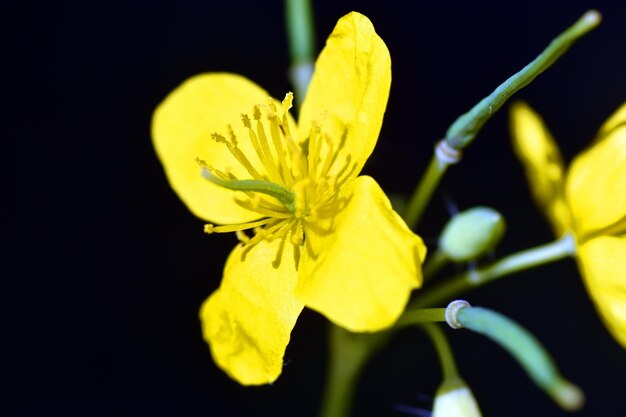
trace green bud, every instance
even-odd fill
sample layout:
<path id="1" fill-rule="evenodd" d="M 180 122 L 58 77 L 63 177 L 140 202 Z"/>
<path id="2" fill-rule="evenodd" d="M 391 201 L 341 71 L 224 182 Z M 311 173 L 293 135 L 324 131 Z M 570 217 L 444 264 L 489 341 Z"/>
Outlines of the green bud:
<path id="1" fill-rule="evenodd" d="M 481 417 L 481 413 L 472 392 L 462 379 L 457 378 L 444 381 L 437 391 L 433 406 L 432 417 Z"/>
<path id="2" fill-rule="evenodd" d="M 455 215 L 446 225 L 439 240 L 439 248 L 451 261 L 460 262 L 474 260 L 492 249 L 497 245 L 503 236 L 505 229 L 505 221 L 501 214 L 495 210 L 488 207 L 483 207 L 479 206 L 466 210 Z"/>

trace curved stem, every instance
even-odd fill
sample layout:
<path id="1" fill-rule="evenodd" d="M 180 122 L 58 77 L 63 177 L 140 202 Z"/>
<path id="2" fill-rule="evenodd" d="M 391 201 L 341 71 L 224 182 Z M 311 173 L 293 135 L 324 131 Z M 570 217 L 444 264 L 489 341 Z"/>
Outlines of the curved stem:
<path id="1" fill-rule="evenodd" d="M 486 267 L 467 271 L 452 278 L 443 283 L 421 293 L 408 307 L 405 314 L 412 310 L 425 307 L 435 306 L 471 289 L 478 287 L 507 275 L 544 264 L 556 261 L 575 254 L 575 244 L 573 236 L 566 233 L 562 238 L 546 244 L 510 255 Z"/>
<path id="2" fill-rule="evenodd" d="M 469 145 L 483 126 L 511 96 L 534 80 L 539 75 L 556 62 L 574 43 L 599 25 L 602 19 L 601 14 L 593 9 L 584 14 L 581 18 L 552 41 L 541 54 L 523 68 L 500 85 L 488 96 L 483 99 L 469 111 L 458 118 L 449 128 L 446 134 L 446 140 L 452 148 L 462 149 Z"/>
<path id="3" fill-rule="evenodd" d="M 403 216 L 408 227 L 415 230 L 434 192 L 450 164 L 455 163 L 447 160 L 442 152 L 438 152 L 436 147 L 436 149 L 426 171 L 421 178 L 419 183 L 411 197 Z M 438 146 L 445 142 L 441 141 Z"/>
<path id="4" fill-rule="evenodd" d="M 452 351 L 443 330 L 434 324 L 428 323 L 421 325 L 426 332 L 435 346 L 440 362 L 442 368 L 443 380 L 454 380 L 460 378 Z"/>
<path id="5" fill-rule="evenodd" d="M 562 407 L 567 410 L 572 411 L 579 409 L 584 401 L 584 396 L 580 389 L 562 377 L 549 353 L 529 331 L 504 315 L 488 309 L 475 307 L 467 307 L 458 311 L 457 320 L 466 328 L 487 337 L 510 353 L 524 369 L 530 378 Z"/>
<path id="6" fill-rule="evenodd" d="M 534 80 L 540 74 L 553 64 L 578 40 L 599 25 L 602 19 L 599 12 L 592 10 L 585 13 L 581 18 L 552 41 L 544 51 L 531 62 L 496 88 L 491 94 L 484 98 L 466 113 L 460 116 L 447 130 L 445 139 L 441 142 L 445 145 L 438 144 L 434 155 L 427 170 L 422 177 L 410 200 L 407 210 L 404 217 L 409 228 L 415 229 L 435 190 L 450 164 L 458 162 L 457 156 L 454 152 L 459 152 L 470 144 L 484 125 L 511 96 Z M 446 156 L 452 156 L 452 161 L 446 160 Z"/>

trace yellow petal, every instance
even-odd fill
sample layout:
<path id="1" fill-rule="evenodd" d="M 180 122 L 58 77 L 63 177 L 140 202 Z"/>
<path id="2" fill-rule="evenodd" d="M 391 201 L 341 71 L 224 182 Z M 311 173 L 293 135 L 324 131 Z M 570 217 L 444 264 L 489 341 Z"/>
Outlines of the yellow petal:
<path id="1" fill-rule="evenodd" d="M 604 322 L 613 335 L 625 348 L 626 345 L 626 237 L 613 237 L 605 236 L 590 240 L 579 247 L 579 260 L 587 288 Z"/>
<path id="2" fill-rule="evenodd" d="M 296 267 L 292 246 L 286 240 L 278 269 L 272 266 L 281 246 L 281 239 L 276 239 L 270 242 L 262 241 L 255 246 L 243 257 L 245 250 L 239 245 L 233 250 L 226 264 L 223 278 L 220 288 L 209 297 L 202 306 L 200 312 L 204 338 L 209 343 L 215 363 L 234 379 L 245 385 L 253 385 L 271 383 L 280 375 L 283 365 L 283 356 L 290 337 L 290 333 L 304 305 L 292 295 L 297 279 Z"/>
<path id="3" fill-rule="evenodd" d="M 202 177 L 196 158 L 202 159 L 209 165 L 221 170 L 233 173 L 241 179 L 249 179 L 250 175 L 234 157 L 223 143 L 219 143 L 211 138 L 212 134 L 217 133 L 225 137 L 229 136 L 229 124 L 233 128 L 239 147 L 257 169 L 260 165 L 250 141 L 248 132 L 244 127 L 240 117 L 242 113 L 251 114 L 254 106 L 258 104 L 266 104 L 269 97 L 268 93 L 249 80 L 238 75 L 225 73 L 209 73 L 190 78 L 177 88 L 159 105 L 154 114 L 152 124 L 153 143 L 172 187 L 187 206 L 196 216 L 215 223 L 236 223 L 249 221 L 259 218 L 258 214 L 239 207 L 234 201 L 235 192 L 216 186 Z"/>
<path id="4" fill-rule="evenodd" d="M 580 239 L 600 231 L 604 234 L 616 234 L 626 231 L 626 124 L 614 129 L 585 152 L 581 153 L 573 162 L 567 176 L 566 195 L 572 213 L 577 234 Z"/>
<path id="5" fill-rule="evenodd" d="M 615 128 L 620 125 L 626 124 L 626 103 L 623 103 L 617 111 L 612 114 L 609 118 L 602 126 L 598 134 L 598 137 L 601 138 L 609 132 Z"/>
<path id="6" fill-rule="evenodd" d="M 379 134 L 389 94 L 391 79 L 391 61 L 386 45 L 376 33 L 372 24 L 368 18 L 353 11 L 339 20 L 316 62 L 314 73 L 300 113 L 299 126 L 299 137 L 304 138 L 309 135 L 312 121 L 323 121 L 322 132 L 329 135 L 336 148 L 346 134 L 345 144 L 341 153 L 341 158 L 351 154 L 351 162 L 356 164 L 355 177 L 358 173 L 373 150 Z"/>
<path id="7" fill-rule="evenodd" d="M 517 102 L 512 105 L 510 110 L 511 124 L 511 132 L 514 150 L 525 168 L 526 176 L 536 203 L 542 207 L 546 216 L 550 222 L 556 235 L 560 236 L 571 224 L 571 216 L 563 197 L 564 175 L 564 169 L 561 155 L 557 145 L 539 115 L 532 110 L 528 105 L 522 102 Z"/>
<path id="8" fill-rule="evenodd" d="M 375 181 L 369 177 L 362 176 L 357 178 L 340 191 L 339 198 L 347 200 L 347 205 L 333 216 L 334 223 L 329 233 L 306 229 L 306 243 L 299 271 L 300 278 L 295 294 L 309 307 L 323 314 L 333 322 L 351 331 L 375 331 L 392 325 L 404 309 L 411 290 L 421 285 L 422 279 L 420 266 L 425 256 L 426 249 L 421 239 L 411 232 L 391 207 L 388 199 Z"/>

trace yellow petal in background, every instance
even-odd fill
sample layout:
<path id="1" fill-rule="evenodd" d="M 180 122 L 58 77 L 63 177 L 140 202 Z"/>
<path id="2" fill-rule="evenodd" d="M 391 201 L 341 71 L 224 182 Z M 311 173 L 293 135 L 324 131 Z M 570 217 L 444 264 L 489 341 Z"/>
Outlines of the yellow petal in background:
<path id="1" fill-rule="evenodd" d="M 573 161 L 568 174 L 566 188 L 566 195 L 573 217 L 575 226 L 579 241 L 589 235 L 600 232 L 604 234 L 618 234 L 626 231 L 626 124 L 613 129 L 609 134 L 597 142 L 590 148 L 581 154 Z"/>
<path id="2" fill-rule="evenodd" d="M 280 267 L 274 268 L 272 264 L 281 248 L 281 239 L 276 239 L 270 242 L 262 241 L 247 252 L 243 261 L 244 251 L 240 245 L 231 253 L 225 267 L 224 275 L 220 288 L 205 301 L 200 311 L 204 338 L 209 343 L 215 363 L 234 379 L 245 385 L 253 385 L 271 383 L 280 375 L 283 365 L 283 356 L 290 337 L 290 333 L 304 305 L 294 297 L 293 292 L 297 281 L 296 266 L 292 246 L 287 238 L 282 253 Z"/>
<path id="3" fill-rule="evenodd" d="M 606 134 L 620 125 L 626 124 L 626 103 L 623 103 L 617 111 L 612 114 L 609 118 L 602 126 L 598 134 L 598 138 L 601 138 L 607 135 Z"/>
<path id="4" fill-rule="evenodd" d="M 605 236 L 590 240 L 579 247 L 579 260 L 586 285 L 603 320 L 614 337 L 620 342 L 622 346 L 626 347 L 626 237 L 613 237 Z"/>
<path id="5" fill-rule="evenodd" d="M 389 94 L 391 79 L 391 61 L 387 47 L 377 34 L 368 18 L 353 11 L 340 19 L 316 62 L 315 71 L 302 107 L 299 120 L 299 134 L 301 138 L 308 137 L 312 121 L 323 120 L 322 131 L 330 136 L 337 147 L 343 136 L 347 133 L 345 147 L 341 153 L 342 157 L 348 154 L 352 155 L 352 163 L 357 162 L 356 176 L 373 150 L 379 134 Z"/>
<path id="6" fill-rule="evenodd" d="M 244 179 L 249 178 L 247 172 L 232 155 L 224 144 L 215 142 L 210 136 L 215 133 L 228 137 L 230 124 L 236 135 L 240 148 L 252 161 L 255 166 L 259 167 L 247 130 L 242 126 L 241 113 L 250 114 L 256 104 L 266 104 L 269 94 L 252 82 L 241 76 L 227 73 L 211 73 L 196 76 L 189 79 L 177 88 L 159 105 L 154 114 L 152 124 L 152 136 L 154 145 L 172 187 L 190 210 L 198 217 L 216 223 L 237 223 L 257 219 L 259 215 L 244 209 L 234 203 L 235 192 L 215 185 L 203 178 L 196 157 L 205 160 L 207 164 L 224 171 L 230 172 Z"/>
<path id="7" fill-rule="evenodd" d="M 306 243 L 299 270 L 299 279 L 296 294 L 307 306 L 323 314 L 336 324 L 351 331 L 374 331 L 391 326 L 402 312 L 412 289 L 420 286 L 422 281 L 421 266 L 426 250 L 422 240 L 411 232 L 391 207 L 388 199 L 375 181 L 369 177 L 362 176 L 354 180 L 341 191 L 339 198 L 348 199 L 347 206 L 334 215 L 334 223 L 330 233 L 322 233 L 306 230 Z"/>
<path id="8" fill-rule="evenodd" d="M 516 102 L 511 107 L 510 113 L 511 121 L 511 132 L 514 150 L 522 163 L 535 201 L 545 212 L 557 236 L 561 235 L 565 229 L 569 228 L 571 223 L 569 210 L 564 200 L 563 192 L 564 182 L 564 169 L 561 154 L 556 144 L 539 115 L 532 110 L 528 105 L 522 102 Z"/>

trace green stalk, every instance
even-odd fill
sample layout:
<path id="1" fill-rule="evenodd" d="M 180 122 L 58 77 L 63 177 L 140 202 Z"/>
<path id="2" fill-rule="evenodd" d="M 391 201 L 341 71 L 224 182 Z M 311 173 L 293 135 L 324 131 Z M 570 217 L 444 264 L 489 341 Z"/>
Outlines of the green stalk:
<path id="1" fill-rule="evenodd" d="M 294 97 L 298 109 L 304 98 L 314 69 L 315 45 L 315 34 L 313 16 L 313 8 L 310 0 L 285 0 L 285 17 L 291 64 L 289 71 L 289 76 L 295 91 Z"/>
<path id="2" fill-rule="evenodd" d="M 594 9 L 584 14 L 579 20 L 553 40 L 545 50 L 534 60 L 499 86 L 489 95 L 476 104 L 472 109 L 458 118 L 448 129 L 444 140 L 449 150 L 459 152 L 451 162 L 446 157 L 446 152 L 441 152 L 441 145 L 438 145 L 426 172 L 422 177 L 411 198 L 405 216 L 406 224 L 413 230 L 417 227 L 425 209 L 448 167 L 460 160 L 460 151 L 470 144 L 483 126 L 511 96 L 534 80 L 540 74 L 556 62 L 576 41 L 599 25 L 601 21 L 601 15 Z"/>
<path id="3" fill-rule="evenodd" d="M 468 112 L 459 117 L 449 128 L 446 134 L 446 140 L 450 146 L 456 149 L 463 149 L 473 140 L 483 126 L 501 107 L 511 96 L 534 80 L 540 74 L 556 62 L 574 43 L 599 25 L 602 19 L 600 13 L 595 10 L 589 10 L 579 20 L 553 40 L 543 52 L 534 60 L 495 89 L 492 93 L 477 104 Z"/>
<path id="4" fill-rule="evenodd" d="M 404 314 L 416 309 L 435 306 L 456 297 L 469 290 L 486 284 L 490 282 L 513 273 L 555 261 L 574 255 L 576 250 L 574 239 L 570 234 L 566 234 L 562 238 L 546 244 L 512 254 L 486 267 L 466 271 L 429 290 L 424 290 L 409 306 Z"/>
<path id="5" fill-rule="evenodd" d="M 442 370 L 443 377 L 442 381 L 452 381 L 460 379 L 453 354 L 450 346 L 441 328 L 434 324 L 429 323 L 421 325 L 432 341 L 438 354 Z"/>
<path id="6" fill-rule="evenodd" d="M 370 333 L 351 333 L 329 322 L 330 327 L 329 342 L 329 364 L 320 413 L 320 417 L 348 417 L 351 411 L 358 380 L 366 363 L 374 353 L 384 345 L 390 336 L 390 332 Z"/>
<path id="7" fill-rule="evenodd" d="M 466 328 L 487 337 L 499 345 L 515 358 L 532 380 L 565 410 L 574 411 L 580 408 L 584 401 L 584 396 L 580 389 L 562 377 L 549 353 L 531 333 L 514 321 L 497 312 L 483 308 L 467 307 L 459 310 L 457 314 L 457 320 Z"/>
<path id="8" fill-rule="evenodd" d="M 439 322 L 443 322 L 446 321 L 445 315 L 446 309 L 444 308 L 429 308 L 427 309 L 416 309 L 406 313 L 402 315 L 395 325 L 396 328 L 407 327 L 405 326 L 420 324 Z"/>

